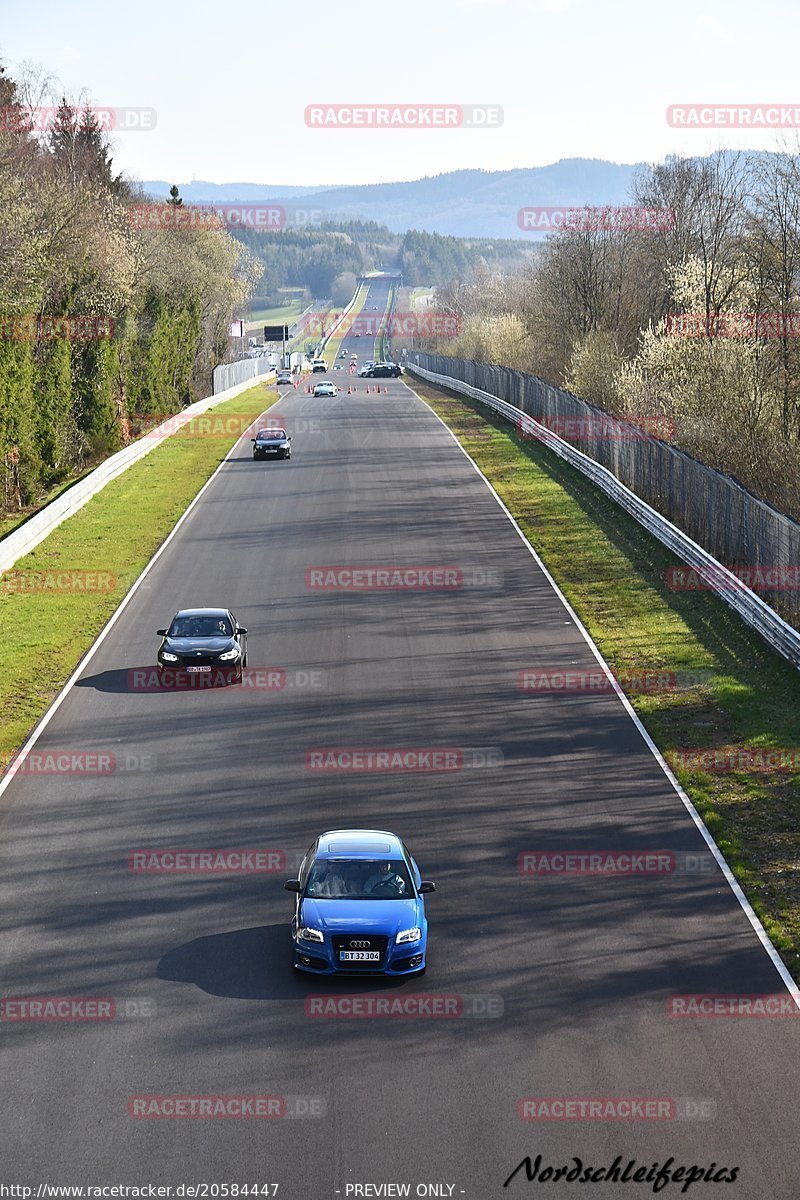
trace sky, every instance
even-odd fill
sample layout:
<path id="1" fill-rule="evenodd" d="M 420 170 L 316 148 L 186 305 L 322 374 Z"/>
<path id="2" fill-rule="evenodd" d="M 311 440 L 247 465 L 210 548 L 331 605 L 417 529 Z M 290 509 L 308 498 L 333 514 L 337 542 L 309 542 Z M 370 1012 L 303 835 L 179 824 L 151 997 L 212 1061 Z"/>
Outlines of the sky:
<path id="1" fill-rule="evenodd" d="M 775 0 L 648 3 L 615 0 L 394 0 L 390 4 L 355 0 L 301 0 L 300 4 L 222 5 L 202 0 L 174 4 L 150 0 L 124 5 L 86 0 L 38 0 L 36 7 L 0 0 L 0 58 L 14 77 L 27 62 L 53 76 L 58 89 L 104 108 L 149 110 L 152 128 L 112 134 L 116 168 L 133 178 L 302 185 L 389 182 L 465 168 L 503 170 L 577 157 L 603 158 L 618 162 L 656 161 L 671 153 L 703 153 L 722 147 L 773 149 L 798 137 L 792 129 L 677 128 L 666 120 L 669 105 L 796 105 L 800 119 L 797 49 L 800 39 L 800 4 Z M 329 119 L 334 104 L 383 105 L 491 105 L 491 126 L 375 129 L 309 126 L 306 106 L 320 106 Z"/>

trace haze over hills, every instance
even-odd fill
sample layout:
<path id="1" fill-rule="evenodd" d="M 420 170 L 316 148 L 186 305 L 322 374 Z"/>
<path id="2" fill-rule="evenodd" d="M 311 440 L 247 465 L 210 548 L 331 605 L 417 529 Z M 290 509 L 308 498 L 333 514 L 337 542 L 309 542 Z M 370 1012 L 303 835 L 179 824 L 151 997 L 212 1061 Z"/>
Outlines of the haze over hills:
<path id="1" fill-rule="evenodd" d="M 301 201 L 297 208 L 321 210 L 324 219 L 373 220 L 400 234 L 410 229 L 467 237 L 493 237 L 535 239 L 540 235 L 523 232 L 516 221 L 519 209 L 526 206 L 598 205 L 630 203 L 634 175 L 643 164 L 620 164 L 598 159 L 565 159 L 546 166 L 502 171 L 465 170 L 404 182 L 318 188 L 247 183 L 215 184 L 197 180 L 177 186 L 186 203 L 276 202 Z M 143 181 L 143 190 L 155 197 L 167 197 L 170 185 L 163 181 Z"/>

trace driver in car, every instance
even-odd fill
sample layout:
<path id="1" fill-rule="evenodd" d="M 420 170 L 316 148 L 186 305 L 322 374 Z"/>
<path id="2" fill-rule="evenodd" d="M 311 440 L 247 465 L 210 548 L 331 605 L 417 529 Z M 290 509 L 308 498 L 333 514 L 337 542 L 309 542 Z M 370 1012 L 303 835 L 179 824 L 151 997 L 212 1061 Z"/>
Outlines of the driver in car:
<path id="1" fill-rule="evenodd" d="M 406 892 L 406 884 L 402 877 L 394 871 L 391 862 L 383 862 L 379 864 L 378 869 L 367 878 L 364 884 L 364 890 L 367 894 L 371 894 L 392 889 L 400 896 Z"/>

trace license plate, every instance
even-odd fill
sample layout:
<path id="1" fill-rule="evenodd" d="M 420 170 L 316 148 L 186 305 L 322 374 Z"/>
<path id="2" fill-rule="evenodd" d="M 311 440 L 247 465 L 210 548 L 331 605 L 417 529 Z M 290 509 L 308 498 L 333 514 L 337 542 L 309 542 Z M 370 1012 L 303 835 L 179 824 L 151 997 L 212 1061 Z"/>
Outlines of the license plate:
<path id="1" fill-rule="evenodd" d="M 186 671 L 190 673 L 211 673 L 211 666 L 193 665 L 186 666 Z"/>
<path id="2" fill-rule="evenodd" d="M 341 962 L 380 962 L 380 951 L 340 951 L 339 956 Z"/>

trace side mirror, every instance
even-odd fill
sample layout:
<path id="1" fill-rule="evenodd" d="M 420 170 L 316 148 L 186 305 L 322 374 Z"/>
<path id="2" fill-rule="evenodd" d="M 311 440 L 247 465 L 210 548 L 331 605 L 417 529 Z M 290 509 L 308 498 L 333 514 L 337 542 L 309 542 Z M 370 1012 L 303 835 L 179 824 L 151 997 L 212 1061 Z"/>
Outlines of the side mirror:
<path id="1" fill-rule="evenodd" d="M 236 631 L 236 635 L 246 635 L 248 632 L 246 628 L 237 626 Z"/>
<path id="2" fill-rule="evenodd" d="M 290 442 L 292 439 L 291 435 L 288 435 L 286 440 Z"/>
<path id="3" fill-rule="evenodd" d="M 255 438 L 251 438 L 250 441 L 254 443 L 256 440 Z"/>
<path id="4" fill-rule="evenodd" d="M 426 894 L 435 892 L 436 886 L 433 881 L 425 881 L 423 880 L 420 885 L 418 890 L 420 894 Z"/>
<path id="5" fill-rule="evenodd" d="M 290 892 L 296 893 L 300 893 L 300 881 L 296 879 L 290 879 L 285 881 L 284 885 L 284 889 Z"/>
<path id="6" fill-rule="evenodd" d="M 156 636 L 165 637 L 167 634 L 167 629 L 158 629 L 156 632 Z"/>

